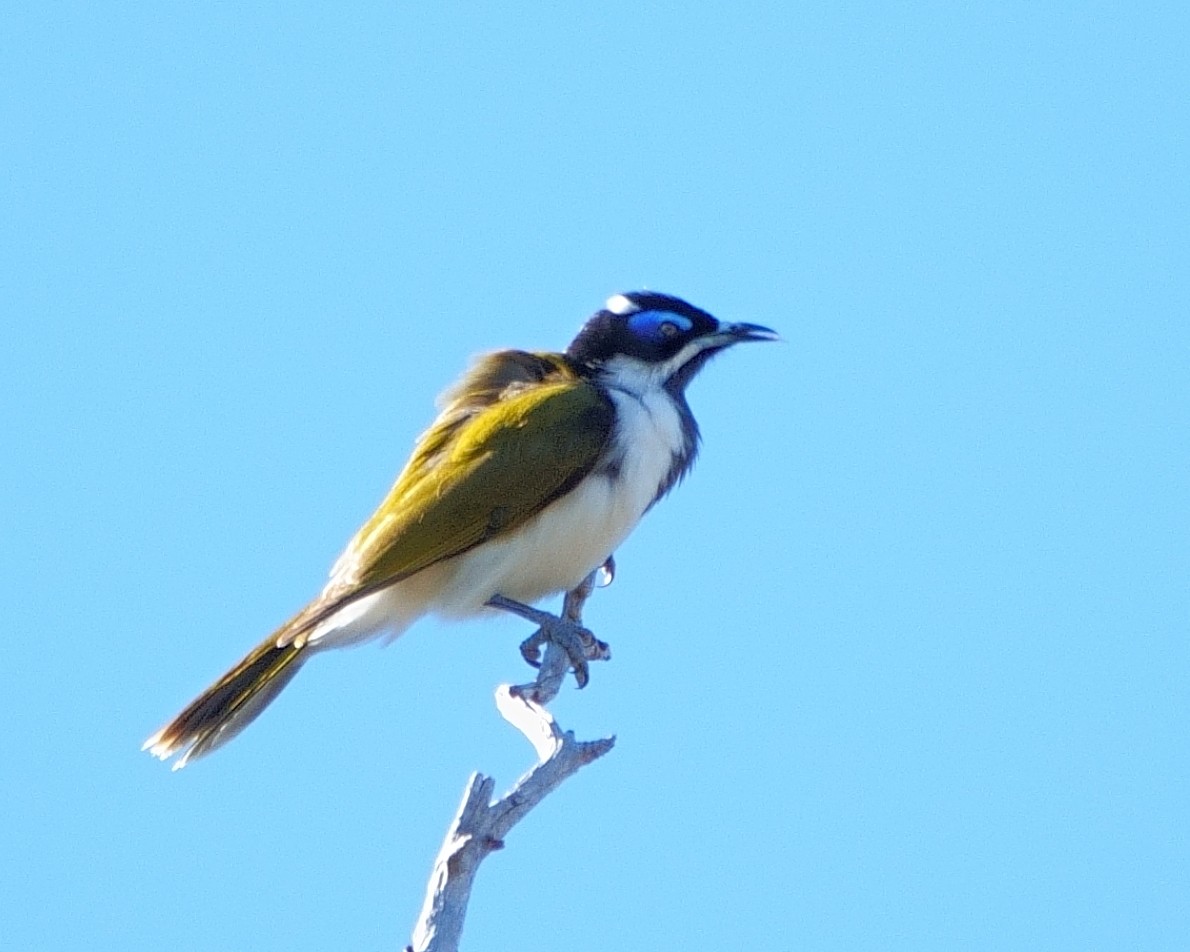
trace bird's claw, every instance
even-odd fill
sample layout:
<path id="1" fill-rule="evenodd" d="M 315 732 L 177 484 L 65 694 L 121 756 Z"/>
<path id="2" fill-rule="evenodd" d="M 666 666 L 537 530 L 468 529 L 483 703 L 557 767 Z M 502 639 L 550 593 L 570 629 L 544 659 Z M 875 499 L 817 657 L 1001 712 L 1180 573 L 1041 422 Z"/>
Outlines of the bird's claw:
<path id="1" fill-rule="evenodd" d="M 519 647 L 522 657 L 526 663 L 535 668 L 540 668 L 542 663 L 541 658 L 541 646 L 545 639 L 542 635 L 541 629 L 540 629 L 522 642 Z"/>
<path id="2" fill-rule="evenodd" d="M 611 658 L 610 645 L 596 638 L 590 630 L 569 619 L 552 617 L 541 622 L 541 627 L 520 645 L 521 654 L 527 663 L 536 668 L 541 667 L 541 646 L 553 642 L 565 652 L 572 668 L 579 688 L 585 687 L 589 680 L 589 660 L 605 660 Z"/>
<path id="3" fill-rule="evenodd" d="M 589 680 L 588 662 L 592 660 L 605 660 L 611 658 L 610 647 L 595 637 L 592 632 L 581 625 L 580 616 L 582 603 L 590 592 L 594 573 L 568 597 L 562 618 L 500 595 L 493 596 L 487 601 L 488 606 L 512 613 L 535 623 L 539 626 L 538 630 L 520 645 L 521 655 L 531 666 L 541 668 L 541 646 L 547 643 L 554 643 L 564 651 L 574 671 L 579 688 L 585 686 Z"/>

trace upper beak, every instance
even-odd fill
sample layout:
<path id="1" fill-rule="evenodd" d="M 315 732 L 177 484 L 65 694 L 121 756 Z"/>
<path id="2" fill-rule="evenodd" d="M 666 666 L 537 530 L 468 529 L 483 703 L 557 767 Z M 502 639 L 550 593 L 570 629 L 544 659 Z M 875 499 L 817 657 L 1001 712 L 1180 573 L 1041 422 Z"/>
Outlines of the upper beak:
<path id="1" fill-rule="evenodd" d="M 734 343 L 750 341 L 781 341 L 782 339 L 778 333 L 764 326 L 748 323 L 722 323 L 718 333 L 729 342 Z"/>

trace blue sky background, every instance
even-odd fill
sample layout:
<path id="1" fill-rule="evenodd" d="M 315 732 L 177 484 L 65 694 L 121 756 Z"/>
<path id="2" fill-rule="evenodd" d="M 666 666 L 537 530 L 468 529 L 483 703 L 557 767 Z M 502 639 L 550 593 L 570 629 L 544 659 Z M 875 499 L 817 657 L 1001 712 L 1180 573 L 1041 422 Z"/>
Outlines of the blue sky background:
<path id="1" fill-rule="evenodd" d="M 725 318 L 774 325 L 789 343 L 742 348 L 712 365 L 690 393 L 707 441 L 696 473 L 620 550 L 617 582 L 593 598 L 587 620 L 616 650 L 583 693 L 568 687 L 554 710 L 581 738 L 617 733 L 618 748 L 541 805 L 480 872 L 464 948 L 630 949 L 1183 950 L 1190 944 L 1190 747 L 1187 743 L 1190 599 L 1190 166 L 1186 7 L 1171 3 L 605 3 L 597 4 L 38 4 L 7 12 L 0 36 L 0 457 L 6 647 L 0 665 L 0 933 L 11 950 L 397 949 L 407 940 L 435 852 L 472 769 L 510 785 L 531 762 L 530 747 L 494 713 L 492 688 L 523 677 L 518 621 L 419 626 L 387 651 L 371 646 L 318 659 L 236 743 L 177 775 L 138 751 L 141 740 L 316 591 L 337 551 L 386 490 L 441 390 L 477 351 L 504 345 L 559 349 L 610 292 L 644 286 L 681 294 Z"/>

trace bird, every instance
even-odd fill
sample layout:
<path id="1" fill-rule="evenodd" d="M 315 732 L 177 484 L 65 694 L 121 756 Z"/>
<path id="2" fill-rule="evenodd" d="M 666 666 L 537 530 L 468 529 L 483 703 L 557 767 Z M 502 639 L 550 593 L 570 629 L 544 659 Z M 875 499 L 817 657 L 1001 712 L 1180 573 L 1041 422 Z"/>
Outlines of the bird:
<path id="1" fill-rule="evenodd" d="M 699 429 L 686 398 L 686 387 L 710 358 L 741 342 L 780 340 L 778 333 L 758 324 L 725 322 L 677 297 L 647 290 L 615 294 L 584 323 L 564 353 L 500 350 L 481 356 L 438 400 L 439 414 L 420 438 L 388 494 L 339 555 L 321 592 L 146 741 L 142 748 L 177 769 L 225 744 L 258 716 L 314 654 L 381 638 L 391 641 L 425 615 L 459 619 L 508 610 L 538 618 L 529 606 L 548 596 L 573 591 L 609 559 L 646 512 L 688 475 L 700 447 Z M 581 654 L 563 638 L 581 688 L 587 677 Z M 545 637 L 565 635 L 566 621 L 559 622 Z"/>

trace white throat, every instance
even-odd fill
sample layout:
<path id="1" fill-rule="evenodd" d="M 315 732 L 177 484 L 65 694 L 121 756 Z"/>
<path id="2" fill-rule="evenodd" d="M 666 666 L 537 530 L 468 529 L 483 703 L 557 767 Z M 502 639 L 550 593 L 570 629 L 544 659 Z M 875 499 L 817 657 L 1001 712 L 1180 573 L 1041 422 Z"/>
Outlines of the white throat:
<path id="1" fill-rule="evenodd" d="M 672 357 L 663 363 L 650 363 L 635 357 L 620 355 L 610 358 L 603 364 L 601 380 L 606 386 L 642 396 L 651 391 L 662 391 L 667 381 L 680 369 L 708 346 L 704 339 L 697 339 L 687 344 Z"/>

